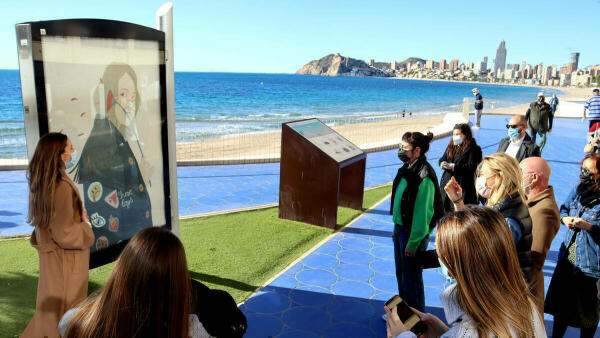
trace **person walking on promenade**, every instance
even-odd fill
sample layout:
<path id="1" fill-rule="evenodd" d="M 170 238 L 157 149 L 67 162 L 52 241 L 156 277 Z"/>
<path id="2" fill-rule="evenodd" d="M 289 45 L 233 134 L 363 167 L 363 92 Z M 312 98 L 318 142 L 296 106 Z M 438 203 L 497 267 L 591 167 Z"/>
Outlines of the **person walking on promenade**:
<path id="1" fill-rule="evenodd" d="M 507 224 L 512 233 L 523 275 L 529 284 L 531 273 L 532 220 L 525 202 L 525 196 L 522 186 L 522 176 L 519 164 L 514 158 L 502 153 L 495 153 L 484 157 L 476 170 L 477 177 L 475 185 L 479 196 L 486 200 L 486 205 L 500 212 L 505 218 Z M 463 189 L 453 177 L 445 187 L 447 195 L 454 201 L 455 209 L 463 205 Z"/>
<path id="2" fill-rule="evenodd" d="M 475 96 L 474 108 L 476 111 L 476 128 L 480 128 L 481 117 L 482 113 L 483 105 L 483 98 L 481 94 L 478 89 L 479 88 L 473 88 L 472 91 Z"/>
<path id="3" fill-rule="evenodd" d="M 600 154 L 592 154 L 585 157 L 582 163 L 580 175 L 580 181 L 573 189 L 560 208 L 561 223 L 567 226 L 567 231 L 559 252 L 558 261 L 548 289 L 545 304 L 545 312 L 554 316 L 554 323 L 552 337 L 563 337 L 568 326 L 580 328 L 580 337 L 594 337 L 600 316 L 600 302 L 595 296 L 597 292 L 596 283 L 600 276 L 600 267 L 598 263 L 600 258 Z"/>
<path id="4" fill-rule="evenodd" d="M 463 198 L 465 204 L 477 204 L 477 194 L 475 188 L 475 172 L 478 165 L 482 159 L 482 152 L 472 135 L 471 129 L 467 123 L 462 124 L 456 124 L 453 129 L 453 135 L 443 155 L 439 160 L 439 165 L 444 171 L 440 182 L 441 194 L 445 212 L 453 211 L 454 207 L 443 188 L 450 180 L 453 175 L 461 187 L 464 187 Z"/>
<path id="5" fill-rule="evenodd" d="M 543 92 L 539 92 L 537 101 L 531 103 L 526 113 L 526 117 L 529 135 L 535 144 L 538 133 L 540 137 L 539 148 L 541 154 L 546 143 L 547 133 L 552 131 L 553 117 L 552 111 L 550 105 L 545 102 L 545 97 Z"/>
<path id="6" fill-rule="evenodd" d="M 59 133 L 49 133 L 41 138 L 27 169 L 27 176 L 29 187 L 29 210 L 27 222 L 35 227 L 30 240 L 31 245 L 38 250 L 39 266 L 39 275 L 35 314 L 20 337 L 59 337 L 58 324 L 60 319 L 66 311 L 86 298 L 88 287 L 89 249 L 94 241 L 94 235 L 77 188 L 66 173 L 66 167 L 75 163 L 76 157 L 75 150 L 66 135 Z"/>
<path id="7" fill-rule="evenodd" d="M 600 122 L 600 90 L 596 87 L 593 91 L 593 96 L 587 100 L 584 106 L 583 117 L 589 120 L 589 128 L 591 128 L 595 123 Z"/>
<path id="8" fill-rule="evenodd" d="M 519 162 L 526 158 L 534 156 L 540 157 L 541 154 L 538 146 L 534 143 L 526 132 L 527 127 L 525 118 L 521 115 L 513 115 L 506 126 L 508 133 L 508 137 L 502 139 L 497 150 L 500 153 L 505 153 L 510 156 L 515 158 Z"/>
<path id="9" fill-rule="evenodd" d="M 422 311 L 425 309 L 425 300 L 422 270 L 415 256 L 419 252 L 425 251 L 429 241 L 429 236 L 438 221 L 443 215 L 443 206 L 437 177 L 433 168 L 427 161 L 426 156 L 433 134 L 429 133 L 425 135 L 419 132 L 408 132 L 403 135 L 401 144 L 398 154 L 399 158 L 404 164 L 398 171 L 393 183 L 390 209 L 390 213 L 393 217 L 394 226 L 393 237 L 396 273 L 399 295 L 410 305 Z"/>
<path id="10" fill-rule="evenodd" d="M 543 268 L 546 257 L 552 242 L 558 231 L 560 226 L 560 215 L 558 207 L 556 203 L 553 187 L 548 185 L 551 169 L 547 162 L 543 159 L 539 157 L 530 157 L 522 161 L 520 165 L 523 176 L 523 186 L 525 194 L 527 198 L 527 203 L 532 221 L 532 241 L 531 254 L 532 258 L 531 275 L 531 291 L 536 301 L 539 313 L 543 313 L 544 295 L 544 283 Z"/>
<path id="11" fill-rule="evenodd" d="M 552 116 L 554 117 L 555 115 L 556 110 L 559 103 L 559 100 L 556 93 L 553 93 L 553 95 L 549 103 L 550 104 Z"/>
<path id="12" fill-rule="evenodd" d="M 436 248 L 440 262 L 447 270 L 446 277 L 456 280 L 439 295 L 448 325 L 432 314 L 416 313 L 427 326 L 427 331 L 420 337 L 445 337 L 468 338 L 509 337 L 546 337 L 542 314 L 538 312 L 533 299 L 520 272 L 518 260 L 510 233 L 501 214 L 489 208 L 481 207 L 468 207 L 448 214 L 440 222 L 436 236 Z M 415 334 L 408 330 L 397 314 L 397 308 L 391 309 L 384 306 L 388 319 L 387 329 L 388 337 L 403 338 L 416 338 Z"/>

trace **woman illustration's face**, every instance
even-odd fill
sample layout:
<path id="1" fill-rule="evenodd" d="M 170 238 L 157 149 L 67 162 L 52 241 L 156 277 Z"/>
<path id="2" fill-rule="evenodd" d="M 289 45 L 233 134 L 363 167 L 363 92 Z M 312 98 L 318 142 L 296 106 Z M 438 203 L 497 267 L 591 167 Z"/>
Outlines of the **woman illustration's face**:
<path id="1" fill-rule="evenodd" d="M 125 73 L 119 80 L 118 85 L 117 99 L 118 105 L 116 105 L 115 114 L 118 123 L 125 125 L 130 125 L 135 118 L 136 106 L 136 89 L 135 84 L 132 78 L 129 74 Z"/>

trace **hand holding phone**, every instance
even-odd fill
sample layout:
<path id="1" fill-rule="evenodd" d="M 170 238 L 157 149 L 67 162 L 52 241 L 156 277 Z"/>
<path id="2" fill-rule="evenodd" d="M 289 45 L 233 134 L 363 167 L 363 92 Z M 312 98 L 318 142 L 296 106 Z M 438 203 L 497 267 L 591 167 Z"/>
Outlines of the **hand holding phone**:
<path id="1" fill-rule="evenodd" d="M 402 329 L 401 324 L 408 330 L 412 331 L 415 335 L 419 336 L 427 331 L 427 326 L 420 318 L 403 300 L 399 295 L 395 295 L 385 303 L 386 311 L 388 315 L 388 325 L 393 333 L 395 330 Z M 400 323 L 397 323 L 396 319 L 400 319 Z"/>

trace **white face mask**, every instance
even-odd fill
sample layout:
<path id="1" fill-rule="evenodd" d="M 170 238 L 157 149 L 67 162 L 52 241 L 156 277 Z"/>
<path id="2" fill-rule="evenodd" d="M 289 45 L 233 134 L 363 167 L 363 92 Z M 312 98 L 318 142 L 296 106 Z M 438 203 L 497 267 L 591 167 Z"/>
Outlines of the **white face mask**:
<path id="1" fill-rule="evenodd" d="M 527 180 L 535 175 L 535 173 L 531 172 L 525 177 L 523 179 L 522 183 L 524 191 L 527 193 L 527 191 L 535 182 L 534 180 L 530 180 L 532 181 L 528 184 L 525 184 L 525 180 L 526 182 Z"/>
<path id="2" fill-rule="evenodd" d="M 463 142 L 463 140 L 461 136 L 459 135 L 453 135 L 452 140 L 453 138 L 453 144 L 456 146 L 461 145 Z"/>
<path id="3" fill-rule="evenodd" d="M 482 197 L 487 199 L 490 198 L 492 193 L 493 187 L 488 187 L 486 184 L 488 178 L 481 176 L 477 178 L 475 184 L 477 193 Z M 494 176 L 490 176 L 489 178 L 493 177 Z"/>

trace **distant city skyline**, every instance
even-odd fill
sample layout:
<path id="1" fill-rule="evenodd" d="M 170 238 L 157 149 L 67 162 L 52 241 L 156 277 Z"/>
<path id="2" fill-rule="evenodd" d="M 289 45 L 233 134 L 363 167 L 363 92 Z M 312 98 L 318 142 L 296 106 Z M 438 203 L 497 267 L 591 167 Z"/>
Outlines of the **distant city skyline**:
<path id="1" fill-rule="evenodd" d="M 202 2 L 174 0 L 175 71 L 201 71 L 293 73 L 309 61 L 334 53 L 366 61 L 384 62 L 401 61 L 409 57 L 417 57 L 427 60 L 457 59 L 460 63 L 474 62 L 476 67 L 485 56 L 489 57 L 487 68 L 492 68 L 499 42 L 505 40 L 508 52 L 505 63 L 521 64 L 524 59 L 530 64 L 568 65 L 571 53 L 580 53 L 578 64 L 579 68 L 600 63 L 600 45 L 594 35 L 597 27 L 595 20 L 582 19 L 581 14 L 600 10 L 600 2 L 592 0 L 585 0 L 569 3 L 559 0 L 545 1 L 524 1 L 507 0 L 499 6 L 478 1 L 442 1 L 426 8 L 418 2 L 400 3 L 390 0 L 375 4 L 351 0 L 343 4 L 310 0 L 290 3 L 272 0 L 252 3 L 242 1 Z M 151 27 L 155 27 L 155 12 L 165 2 L 153 0 L 121 1 L 107 0 L 101 4 L 76 1 L 45 2 L 40 0 L 24 0 L 3 3 L 3 9 L 0 13 L 0 42 L 4 48 L 0 58 L 0 69 L 18 69 L 14 25 L 20 22 L 67 18 L 100 18 L 126 21 Z"/>

